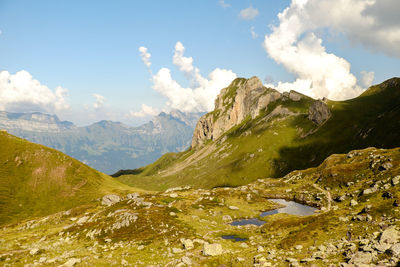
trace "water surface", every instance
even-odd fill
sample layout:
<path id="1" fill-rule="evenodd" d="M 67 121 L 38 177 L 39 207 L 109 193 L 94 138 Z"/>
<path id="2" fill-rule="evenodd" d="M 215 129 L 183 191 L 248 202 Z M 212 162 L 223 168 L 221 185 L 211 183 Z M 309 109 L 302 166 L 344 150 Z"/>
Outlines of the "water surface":
<path id="1" fill-rule="evenodd" d="M 284 205 L 284 207 L 260 213 L 260 217 L 264 217 L 275 214 L 282 213 L 293 215 L 302 216 L 306 216 L 313 215 L 315 212 L 316 208 L 309 206 L 297 203 L 293 201 L 287 201 L 283 199 L 267 199 L 270 201 L 274 202 L 278 204 Z M 264 221 L 256 218 L 253 218 L 249 219 L 243 219 L 235 221 L 234 221 L 230 224 L 234 226 L 253 225 L 260 226 L 264 224 L 266 222 Z"/>

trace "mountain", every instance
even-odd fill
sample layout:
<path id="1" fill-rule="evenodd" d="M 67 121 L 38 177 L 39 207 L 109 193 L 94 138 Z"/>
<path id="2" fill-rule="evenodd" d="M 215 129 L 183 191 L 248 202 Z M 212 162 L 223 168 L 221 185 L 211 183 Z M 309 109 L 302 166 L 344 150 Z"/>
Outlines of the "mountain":
<path id="1" fill-rule="evenodd" d="M 80 205 L 89 203 L 105 194 L 116 192 L 120 193 L 132 191 L 132 188 L 122 184 L 108 176 L 101 173 L 66 155 L 53 149 L 24 140 L 9 134 L 1 129 L 0 134 L 0 160 L 1 164 L 0 171 L 0 225 L 38 216 L 43 216 L 63 210 L 69 209 Z"/>
<path id="2" fill-rule="evenodd" d="M 101 121 L 85 127 L 77 127 L 73 123 L 59 120 L 57 116 L 38 113 L 9 113 L 2 111 L 0 115 L 0 129 L 4 129 L 13 134 L 25 139 L 57 149 L 77 159 L 102 172 L 111 174 L 120 169 L 135 168 L 151 163 L 165 153 L 170 152 L 182 151 L 189 147 L 191 138 L 195 124 L 202 113 L 183 113 L 179 111 L 172 111 L 169 115 L 163 112 L 153 118 L 150 122 L 138 127 L 130 127 L 119 122 Z"/>
<path id="3" fill-rule="evenodd" d="M 257 77 L 248 79 L 238 78 L 221 91 L 215 102 L 215 110 L 199 118 L 194 132 L 191 149 L 180 153 L 168 153 L 155 162 L 145 167 L 131 171 L 132 175 L 122 175 L 118 179 L 127 184 L 149 189 L 163 189 L 176 186 L 187 185 L 198 187 L 239 186 L 264 177 L 281 177 L 294 170 L 317 166 L 328 156 L 337 153 L 346 153 L 351 150 L 370 147 L 389 148 L 400 146 L 400 78 L 393 78 L 382 83 L 371 87 L 358 97 L 346 101 L 316 100 L 293 91 L 282 94 L 271 88 L 265 88 Z"/>

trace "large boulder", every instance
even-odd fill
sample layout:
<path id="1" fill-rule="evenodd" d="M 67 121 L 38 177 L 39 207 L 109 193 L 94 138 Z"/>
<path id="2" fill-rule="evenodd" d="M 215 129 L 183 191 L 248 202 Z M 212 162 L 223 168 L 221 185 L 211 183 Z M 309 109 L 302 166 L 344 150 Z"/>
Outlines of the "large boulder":
<path id="1" fill-rule="evenodd" d="M 214 244 L 204 243 L 203 248 L 203 255 L 206 256 L 214 256 L 221 255 L 223 252 L 221 244 Z"/>
<path id="2" fill-rule="evenodd" d="M 322 100 L 317 100 L 310 106 L 309 111 L 308 118 L 312 121 L 318 125 L 320 125 L 326 121 L 331 117 L 331 112 L 327 104 Z"/>
<path id="3" fill-rule="evenodd" d="M 109 194 L 111 195 L 107 195 L 103 196 L 102 201 L 102 205 L 109 206 L 110 206 L 121 201 L 121 198 L 117 195 Z"/>

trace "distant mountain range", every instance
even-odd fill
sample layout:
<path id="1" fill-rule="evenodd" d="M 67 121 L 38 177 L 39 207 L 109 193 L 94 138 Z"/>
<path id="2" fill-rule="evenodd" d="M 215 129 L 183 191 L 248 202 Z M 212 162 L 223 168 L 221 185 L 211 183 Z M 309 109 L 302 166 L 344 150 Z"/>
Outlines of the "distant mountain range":
<path id="1" fill-rule="evenodd" d="M 173 111 L 167 114 L 163 112 L 156 116 L 149 122 L 138 127 L 130 127 L 120 122 L 106 121 L 101 121 L 85 127 L 79 127 L 68 121 L 60 121 L 57 116 L 40 113 L 11 113 L 0 110 L 0 129 L 5 129 L 10 133 L 37 143 L 57 149 L 77 159 L 102 172 L 111 174 L 121 169 L 136 168 L 151 163 L 167 152 L 183 151 L 190 146 L 193 131 L 197 121 L 203 113 L 183 113 L 179 111 Z"/>

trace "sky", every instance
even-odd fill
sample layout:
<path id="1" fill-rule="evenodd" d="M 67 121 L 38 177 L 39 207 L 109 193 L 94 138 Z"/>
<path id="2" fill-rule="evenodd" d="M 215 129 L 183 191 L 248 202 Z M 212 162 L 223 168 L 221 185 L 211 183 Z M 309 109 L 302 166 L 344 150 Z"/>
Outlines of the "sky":
<path id="1" fill-rule="evenodd" d="M 139 125 L 160 112 L 176 109 L 186 112 L 206 112 L 213 110 L 214 100 L 220 90 L 237 77 L 259 77 L 265 85 L 282 91 L 295 90 L 316 98 L 327 97 L 334 100 L 343 100 L 356 97 L 371 85 L 400 75 L 400 1 L 396 0 L 242 0 L 162 1 L 86 1 L 0 0 L 0 109 L 12 112 L 43 112 L 57 115 L 60 119 L 71 121 L 78 125 L 86 125 L 101 120 L 121 121 L 129 125 Z"/>

